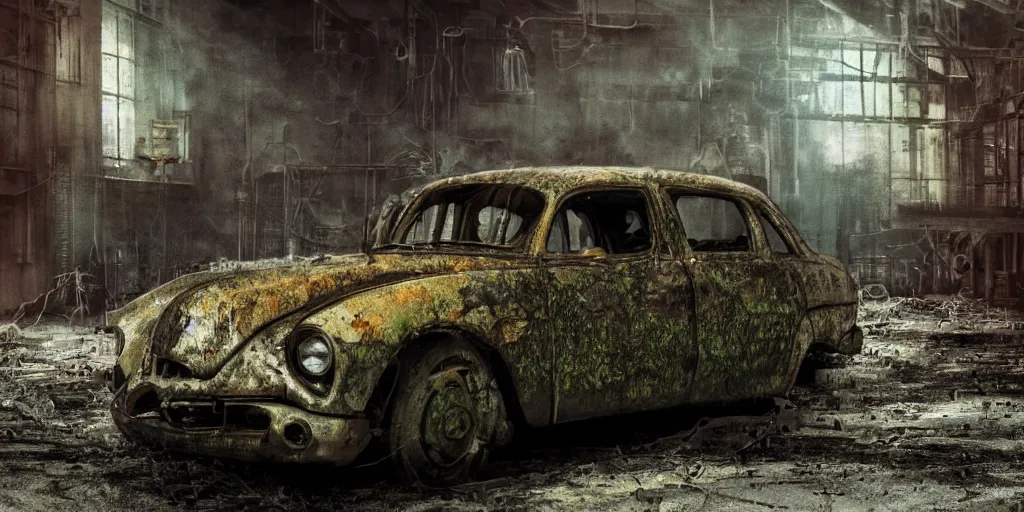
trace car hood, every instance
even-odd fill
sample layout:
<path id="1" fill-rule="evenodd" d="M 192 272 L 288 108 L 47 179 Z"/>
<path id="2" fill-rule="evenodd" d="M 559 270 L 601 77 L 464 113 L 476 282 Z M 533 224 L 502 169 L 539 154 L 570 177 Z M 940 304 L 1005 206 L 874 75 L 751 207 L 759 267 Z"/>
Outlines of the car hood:
<path id="1" fill-rule="evenodd" d="M 127 343 L 119 362 L 128 376 L 153 360 L 152 356 L 182 364 L 196 378 L 211 378 L 251 337 L 273 321 L 292 314 L 308 312 L 359 291 L 421 276 L 523 265 L 525 260 L 484 256 L 441 254 L 378 254 L 371 258 L 365 255 L 336 256 L 316 264 L 293 264 L 255 270 L 224 272 L 203 272 L 184 276 L 155 289 L 109 315 L 108 323 L 121 329 Z"/>

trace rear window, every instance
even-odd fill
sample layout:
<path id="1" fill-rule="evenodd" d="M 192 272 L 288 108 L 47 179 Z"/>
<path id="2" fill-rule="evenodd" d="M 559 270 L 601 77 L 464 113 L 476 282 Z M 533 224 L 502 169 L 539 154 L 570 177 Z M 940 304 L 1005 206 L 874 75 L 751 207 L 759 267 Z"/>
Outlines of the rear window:
<path id="1" fill-rule="evenodd" d="M 671 196 L 691 249 L 698 252 L 745 252 L 751 250 L 749 227 L 740 205 L 732 200 L 715 196 L 692 193 L 678 193 Z"/>

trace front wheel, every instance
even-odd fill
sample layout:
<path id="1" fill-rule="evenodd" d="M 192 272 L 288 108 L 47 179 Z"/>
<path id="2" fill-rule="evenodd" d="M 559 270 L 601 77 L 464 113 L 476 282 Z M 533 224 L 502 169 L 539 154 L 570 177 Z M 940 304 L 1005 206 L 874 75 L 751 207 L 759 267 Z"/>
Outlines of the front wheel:
<path id="1" fill-rule="evenodd" d="M 485 464 L 496 435 L 505 425 L 506 415 L 500 391 L 487 363 L 476 349 L 463 340 L 449 337 L 410 350 L 399 359 L 399 379 L 395 393 L 388 437 L 390 450 L 400 473 L 406 480 L 433 486 L 451 485 L 473 479 Z"/>

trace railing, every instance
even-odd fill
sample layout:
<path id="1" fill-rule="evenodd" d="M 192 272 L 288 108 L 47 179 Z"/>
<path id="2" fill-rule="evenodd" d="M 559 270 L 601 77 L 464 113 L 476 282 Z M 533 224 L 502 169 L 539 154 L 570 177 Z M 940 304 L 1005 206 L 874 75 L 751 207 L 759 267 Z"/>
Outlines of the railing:
<path id="1" fill-rule="evenodd" d="M 1016 216 L 1016 212 L 1024 211 L 1024 203 L 1021 196 L 1022 188 L 1015 183 L 1003 181 L 980 184 L 964 184 L 945 179 L 921 179 L 893 178 L 891 192 L 892 204 L 901 208 L 905 211 L 939 212 L 962 211 L 968 210 L 977 212 L 982 215 L 988 214 L 1002 216 L 1009 214 Z"/>

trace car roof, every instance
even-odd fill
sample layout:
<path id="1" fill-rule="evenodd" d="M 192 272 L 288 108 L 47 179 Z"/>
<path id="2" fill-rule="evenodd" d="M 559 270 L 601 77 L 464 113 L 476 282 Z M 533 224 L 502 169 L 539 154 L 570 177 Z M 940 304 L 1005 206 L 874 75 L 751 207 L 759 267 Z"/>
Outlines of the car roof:
<path id="1" fill-rule="evenodd" d="M 763 194 L 751 186 L 725 178 L 709 175 L 681 171 L 656 169 L 651 167 L 589 166 L 548 166 L 546 167 L 523 167 L 500 170 L 491 170 L 472 173 L 440 180 L 431 184 L 426 188 L 438 188 L 450 185 L 493 183 L 498 183 L 530 187 L 546 194 L 558 195 L 575 189 L 591 186 L 616 186 L 643 185 L 654 182 L 664 186 L 674 186 L 729 193 L 746 197 L 763 198 Z"/>

